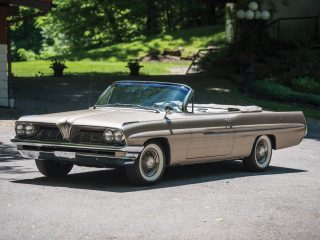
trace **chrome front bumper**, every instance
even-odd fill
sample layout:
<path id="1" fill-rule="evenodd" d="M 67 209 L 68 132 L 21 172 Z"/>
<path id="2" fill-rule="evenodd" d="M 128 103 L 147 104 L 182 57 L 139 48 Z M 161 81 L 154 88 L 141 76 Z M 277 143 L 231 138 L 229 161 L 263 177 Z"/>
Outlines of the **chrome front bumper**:
<path id="1" fill-rule="evenodd" d="M 11 142 L 17 145 L 17 148 L 23 157 L 35 159 L 71 162 L 78 165 L 102 167 L 118 166 L 122 166 L 134 163 L 143 149 L 143 146 L 128 146 L 122 147 L 100 146 L 66 143 L 41 142 L 31 141 L 14 138 L 12 138 Z"/>

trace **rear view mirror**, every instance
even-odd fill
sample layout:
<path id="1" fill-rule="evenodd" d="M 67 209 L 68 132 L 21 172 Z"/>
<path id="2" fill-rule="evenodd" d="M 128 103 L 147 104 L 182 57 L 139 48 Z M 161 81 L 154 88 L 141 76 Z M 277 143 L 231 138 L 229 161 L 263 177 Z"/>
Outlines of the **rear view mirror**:
<path id="1" fill-rule="evenodd" d="M 166 115 L 165 113 L 165 118 L 169 115 L 173 114 L 174 112 L 174 111 L 173 107 L 169 106 L 167 106 L 165 107 L 165 111 Z"/>

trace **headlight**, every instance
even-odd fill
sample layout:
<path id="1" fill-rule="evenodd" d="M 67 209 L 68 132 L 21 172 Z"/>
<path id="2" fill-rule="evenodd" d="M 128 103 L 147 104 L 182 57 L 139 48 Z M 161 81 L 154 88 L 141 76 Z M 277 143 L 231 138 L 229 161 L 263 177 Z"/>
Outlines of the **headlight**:
<path id="1" fill-rule="evenodd" d="M 113 134 L 115 142 L 116 141 L 117 142 L 121 142 L 123 139 L 123 133 L 119 130 L 115 130 Z"/>
<path id="2" fill-rule="evenodd" d="M 110 130 L 106 130 L 103 135 L 105 141 L 107 142 L 111 142 L 113 139 L 113 132 Z"/>
<path id="3" fill-rule="evenodd" d="M 17 136 L 21 136 L 25 134 L 24 128 L 23 124 L 18 123 L 15 128 L 15 129 Z"/>
<path id="4" fill-rule="evenodd" d="M 16 133 L 17 136 L 22 137 L 30 137 L 34 135 L 36 131 L 36 127 L 31 123 L 16 123 L 15 129 Z"/>
<path id="5" fill-rule="evenodd" d="M 25 126 L 25 134 L 28 136 L 32 136 L 33 135 L 35 131 L 35 127 L 31 124 L 29 124 Z"/>
<path id="6" fill-rule="evenodd" d="M 124 136 L 123 132 L 119 129 L 113 129 L 109 128 L 111 129 L 106 129 L 104 133 L 103 134 L 103 140 L 108 143 L 110 143 L 112 142 L 116 144 L 120 143 L 124 141 Z"/>

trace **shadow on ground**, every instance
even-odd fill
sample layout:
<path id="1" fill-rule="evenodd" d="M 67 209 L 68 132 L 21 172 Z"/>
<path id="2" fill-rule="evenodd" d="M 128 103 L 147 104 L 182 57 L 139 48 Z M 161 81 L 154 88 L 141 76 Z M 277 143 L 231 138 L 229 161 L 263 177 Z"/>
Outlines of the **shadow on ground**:
<path id="1" fill-rule="evenodd" d="M 20 165 L 11 165 L 3 166 L 2 163 L 17 161 L 22 160 L 28 160 L 20 155 L 20 154 L 13 145 L 3 144 L 0 141 L 0 174 L 23 174 L 35 172 L 34 169 L 25 167 Z"/>
<path id="2" fill-rule="evenodd" d="M 181 82 L 185 83 L 187 80 L 198 79 L 194 76 L 188 77 L 179 75 L 161 76 L 146 76 L 132 77 L 124 75 L 96 74 L 93 76 L 89 74 L 84 74 L 80 75 L 73 75 L 60 78 L 50 77 L 16 77 L 13 79 L 15 104 L 15 109 L 4 108 L 0 108 L 0 120 L 16 120 L 22 115 L 42 114 L 66 111 L 85 109 L 89 107 L 90 89 L 90 79 L 92 78 L 91 106 L 95 103 L 102 92 L 111 84 L 115 81 L 124 80 L 145 80 L 158 81 Z"/>
<path id="3" fill-rule="evenodd" d="M 71 174 L 64 178 L 56 179 L 50 179 L 42 177 L 33 179 L 14 180 L 12 183 L 37 185 L 44 186 L 61 187 L 81 189 L 101 191 L 118 192 L 122 193 L 127 192 L 142 191 L 162 188 L 166 188 L 193 184 L 225 180 L 228 184 L 227 180 L 241 177 L 259 177 L 259 175 L 267 175 L 280 174 L 297 173 L 306 172 L 304 170 L 280 167 L 270 167 L 267 171 L 258 173 L 244 171 L 244 169 L 241 162 L 233 161 L 228 162 L 224 162 L 205 164 L 181 166 L 168 168 L 161 182 L 158 185 L 142 187 L 129 185 L 131 184 L 127 182 L 124 171 L 117 169 L 110 169 Z"/>
<path id="4" fill-rule="evenodd" d="M 16 165 L 12 166 L 0 166 L 0 174 L 24 174 L 38 172 L 33 169 L 34 168 L 29 168 L 19 165 Z M 1 177 L 0 179 L 5 179 Z"/>
<path id="5" fill-rule="evenodd" d="M 238 84 L 227 79 L 222 73 L 221 77 L 204 74 L 178 75 L 170 75 L 148 76 L 144 75 L 136 77 L 122 75 L 103 73 L 96 73 L 92 74 L 85 74 L 65 76 L 61 78 L 51 77 L 17 77 L 13 78 L 15 105 L 16 109 L 8 109 L 0 108 L 0 120 L 12 120 L 17 119 L 22 115 L 42 114 L 83 109 L 89 108 L 90 82 L 92 78 L 92 83 L 91 106 L 95 103 L 101 93 L 111 84 L 115 81 L 124 80 L 159 81 L 183 83 L 191 86 L 195 91 L 195 103 L 209 103 L 242 105 L 263 104 L 265 109 L 269 109 L 267 103 L 257 102 L 253 98 L 243 95 L 239 88 Z M 299 105 L 296 110 L 300 110 Z"/>
<path id="6" fill-rule="evenodd" d="M 18 151 L 17 150 L 15 146 L 7 144 L 2 144 L 0 141 L 0 163 L 5 162 L 7 162 L 17 160 L 22 160 L 27 158 L 22 157 Z"/>

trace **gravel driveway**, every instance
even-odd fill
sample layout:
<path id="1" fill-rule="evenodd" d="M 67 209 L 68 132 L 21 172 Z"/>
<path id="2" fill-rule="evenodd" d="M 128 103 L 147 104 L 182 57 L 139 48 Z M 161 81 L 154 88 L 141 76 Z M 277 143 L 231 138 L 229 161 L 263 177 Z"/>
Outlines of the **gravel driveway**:
<path id="1" fill-rule="evenodd" d="M 133 187 L 126 181 L 124 172 L 119 170 L 86 168 L 75 167 L 67 178 L 52 180 L 44 178 L 38 172 L 32 159 L 23 159 L 9 142 L 9 138 L 13 135 L 13 120 L 18 113 L 8 111 L 0 117 L 0 129 L 0 239 L 173 239 L 300 239 L 320 239 L 320 121 L 308 120 L 309 135 L 298 146 L 274 152 L 270 168 L 264 173 L 251 173 L 244 170 L 238 161 L 168 168 L 160 184 L 150 187 Z M 17 101 L 20 106 L 25 104 L 27 111 L 32 113 L 45 107 L 37 104 L 37 98 L 45 98 L 45 91 L 32 96 L 36 91 L 32 91 Z M 74 86 L 80 90 L 78 98 L 72 94 L 72 107 L 84 107 L 85 92 L 81 86 Z M 54 96 L 49 96 L 47 101 L 53 103 L 45 111 L 68 110 L 71 106 L 62 106 Z M 40 104 L 47 104 L 44 100 Z"/>

